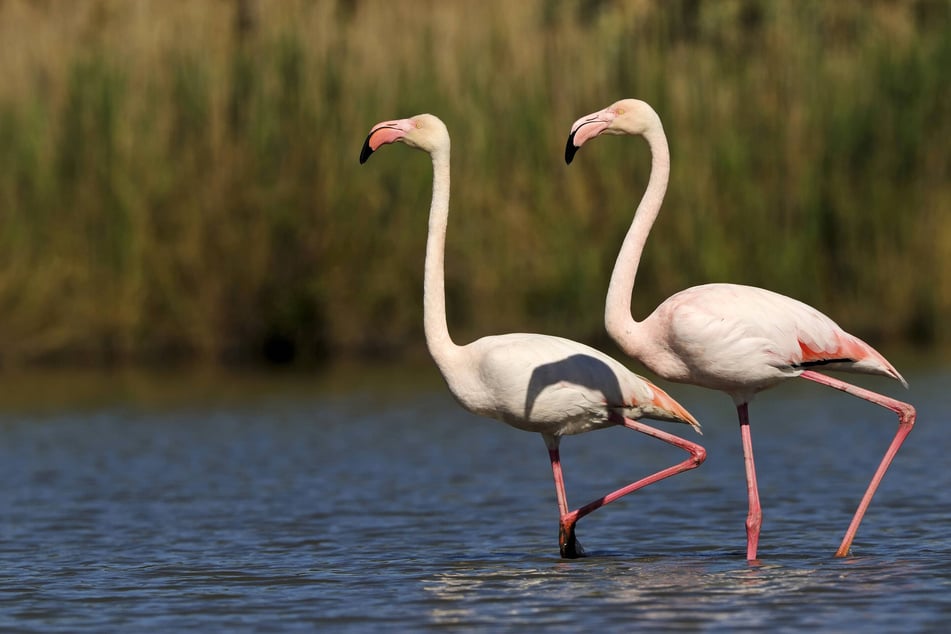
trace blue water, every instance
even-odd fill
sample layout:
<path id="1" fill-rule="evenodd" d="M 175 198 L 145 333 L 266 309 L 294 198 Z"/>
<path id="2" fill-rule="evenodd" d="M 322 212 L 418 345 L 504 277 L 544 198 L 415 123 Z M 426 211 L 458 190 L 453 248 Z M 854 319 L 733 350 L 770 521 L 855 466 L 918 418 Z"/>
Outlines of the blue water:
<path id="1" fill-rule="evenodd" d="M 581 520 L 577 534 L 590 557 L 568 561 L 558 557 L 556 507 L 547 456 L 541 438 L 462 412 L 429 369 L 411 381 L 397 368 L 350 381 L 334 376 L 213 382 L 181 393 L 140 381 L 132 388 L 107 376 L 99 379 L 97 396 L 59 403 L 42 390 L 4 408 L 0 428 L 0 631 L 336 631 L 343 632 L 457 630 L 633 631 L 908 632 L 944 631 L 951 612 L 951 471 L 947 468 L 950 370 L 906 371 L 911 390 L 872 377 L 858 382 L 917 404 L 920 419 L 874 499 L 848 559 L 832 557 L 865 486 L 896 430 L 893 414 L 808 381 L 790 383 L 762 395 L 750 408 L 764 518 L 758 563 L 745 562 L 746 491 L 735 412 L 726 396 L 674 385 L 669 390 L 704 423 L 704 437 L 677 425 L 657 424 L 698 441 L 709 451 L 702 467 L 637 492 Z M 562 449 L 569 501 L 574 506 L 684 458 L 680 451 L 624 428 L 565 439 Z"/>

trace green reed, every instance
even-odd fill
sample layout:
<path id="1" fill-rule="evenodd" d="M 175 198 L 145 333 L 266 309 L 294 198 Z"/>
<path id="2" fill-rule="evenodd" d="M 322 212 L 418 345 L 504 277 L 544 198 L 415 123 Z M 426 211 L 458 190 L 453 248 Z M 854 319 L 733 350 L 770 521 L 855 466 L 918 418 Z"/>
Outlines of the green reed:
<path id="1" fill-rule="evenodd" d="M 603 343 L 602 306 L 613 261 L 649 172 L 648 148 L 638 139 L 608 139 L 586 146 L 569 169 L 561 160 L 568 127 L 578 117 L 629 95 L 652 102 L 664 121 L 673 154 L 670 189 L 638 276 L 633 311 L 643 317 L 659 300 L 690 284 L 726 280 L 767 286 L 820 306 L 850 330 L 875 342 L 948 343 L 941 325 L 951 318 L 951 192 L 949 186 L 951 7 L 947 2 L 830 3 L 814 1 L 643 2 L 528 0 L 524 2 L 256 1 L 177 3 L 105 1 L 59 5 L 0 3 L 0 328 L 4 364 L 50 361 L 119 362 L 181 358 L 217 362 L 419 352 L 421 348 L 421 277 L 431 173 L 425 156 L 388 148 L 362 167 L 355 161 L 366 132 L 379 120 L 432 111 L 446 121 L 453 136 L 453 192 L 446 265 L 451 327 L 460 341 L 501 330 L 538 330 Z"/>

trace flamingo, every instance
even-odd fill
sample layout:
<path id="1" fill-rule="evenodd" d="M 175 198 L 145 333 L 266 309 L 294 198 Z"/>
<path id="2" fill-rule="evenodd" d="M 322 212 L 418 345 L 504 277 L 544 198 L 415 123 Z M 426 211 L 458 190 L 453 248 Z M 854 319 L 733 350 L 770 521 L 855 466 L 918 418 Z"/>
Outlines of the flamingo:
<path id="1" fill-rule="evenodd" d="M 578 149 L 587 141 L 603 134 L 644 136 L 652 153 L 652 166 L 648 184 L 618 255 L 608 289 L 605 311 L 605 329 L 622 350 L 664 379 L 723 391 L 733 399 L 739 418 L 748 489 L 749 509 L 746 523 L 748 560 L 755 560 L 762 521 L 747 407 L 754 394 L 796 376 L 840 390 L 890 410 L 898 414 L 898 431 L 872 478 L 835 556 L 847 556 L 860 523 L 880 481 L 916 421 L 914 406 L 825 375 L 811 368 L 820 368 L 885 376 L 908 385 L 898 371 L 873 347 L 839 327 L 833 320 L 807 304 L 768 290 L 743 285 L 716 283 L 692 287 L 671 296 L 639 323 L 632 317 L 631 302 L 636 273 L 647 237 L 660 209 L 668 184 L 670 160 L 667 142 L 659 116 L 646 102 L 628 98 L 577 120 L 571 127 L 564 158 L 569 165 Z"/>
<path id="2" fill-rule="evenodd" d="M 361 165 L 382 145 L 399 142 L 429 153 L 433 164 L 433 187 L 424 270 L 424 335 L 430 353 L 451 393 L 463 408 L 475 414 L 495 418 L 521 430 L 540 433 L 548 449 L 560 516 L 559 545 L 562 558 L 575 558 L 585 554 L 575 536 L 575 523 L 591 512 L 645 486 L 700 465 L 707 456 L 704 447 L 637 421 L 641 417 L 688 424 L 699 432 L 701 426 L 689 412 L 657 386 L 627 369 L 622 363 L 588 346 L 561 337 L 521 333 L 487 336 L 462 346 L 455 344 L 448 332 L 444 288 L 444 254 L 449 205 L 450 173 L 450 136 L 442 120 L 427 113 L 408 118 L 381 122 L 371 128 L 360 155 Z M 681 448 L 691 455 L 684 461 L 634 482 L 569 512 L 559 453 L 560 437 L 613 426 L 621 425 Z"/>

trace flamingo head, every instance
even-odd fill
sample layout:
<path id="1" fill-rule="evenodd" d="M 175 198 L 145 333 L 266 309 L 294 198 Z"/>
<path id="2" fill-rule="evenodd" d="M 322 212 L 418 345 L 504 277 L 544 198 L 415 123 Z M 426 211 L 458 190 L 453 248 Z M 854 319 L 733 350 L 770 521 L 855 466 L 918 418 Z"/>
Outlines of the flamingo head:
<path id="1" fill-rule="evenodd" d="M 429 114 L 421 114 L 405 119 L 386 121 L 376 124 L 370 131 L 366 139 L 360 154 L 360 163 L 364 164 L 371 154 L 383 145 L 396 142 L 401 142 L 411 147 L 423 150 L 431 154 L 449 148 L 449 135 L 445 124 L 436 116 Z"/>
<path id="2" fill-rule="evenodd" d="M 603 134 L 622 135 L 644 135 L 658 128 L 662 128 L 659 117 L 650 105 L 643 101 L 635 99 L 623 99 L 606 108 L 578 119 L 572 126 L 566 145 L 565 156 L 566 163 L 570 164 L 576 152 L 588 140 Z"/>

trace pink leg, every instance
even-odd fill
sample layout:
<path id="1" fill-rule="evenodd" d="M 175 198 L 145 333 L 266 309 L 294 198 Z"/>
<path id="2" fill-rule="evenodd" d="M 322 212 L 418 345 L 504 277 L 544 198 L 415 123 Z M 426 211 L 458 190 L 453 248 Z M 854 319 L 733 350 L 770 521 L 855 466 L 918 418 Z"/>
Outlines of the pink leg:
<path id="1" fill-rule="evenodd" d="M 566 494 L 565 490 L 562 469 L 560 463 L 559 449 L 549 449 L 549 453 L 555 482 L 557 498 L 560 516 L 567 515 L 568 511 Z"/>
<path id="2" fill-rule="evenodd" d="M 695 468 L 704 462 L 707 452 L 702 446 L 634 420 L 623 418 L 621 424 L 628 428 L 653 437 L 685 450 L 692 456 L 678 464 L 636 481 L 591 502 L 571 512 L 567 511 L 567 503 L 557 446 L 548 441 L 550 455 L 561 517 L 560 524 L 560 545 L 563 558 L 574 558 L 583 554 L 575 539 L 575 525 L 581 518 L 602 507 L 634 491 L 687 470 Z"/>
<path id="3" fill-rule="evenodd" d="M 762 512 L 759 498 L 755 467 L 748 415 L 748 403 L 743 403 L 737 407 L 740 425 L 748 490 L 749 505 L 748 516 L 746 522 L 747 544 L 747 560 L 755 560 L 757 555 L 758 543 L 762 521 Z"/>
<path id="4" fill-rule="evenodd" d="M 549 454 L 555 485 L 560 518 L 559 543 L 562 558 L 577 558 L 585 553 L 576 539 L 573 524 L 567 526 L 564 521 L 568 514 L 567 500 L 558 446 L 558 438 L 553 442 L 546 438 L 546 443 L 549 447 Z"/>
<path id="5" fill-rule="evenodd" d="M 899 426 L 895 436 L 873 477 L 856 511 L 840 546 L 834 555 L 837 557 L 844 557 L 848 555 L 851 545 L 859 526 L 875 492 L 894 457 L 915 423 L 916 413 L 912 405 L 867 390 L 814 371 L 805 371 L 800 375 L 804 378 L 829 386 L 886 408 L 898 414 Z"/>

